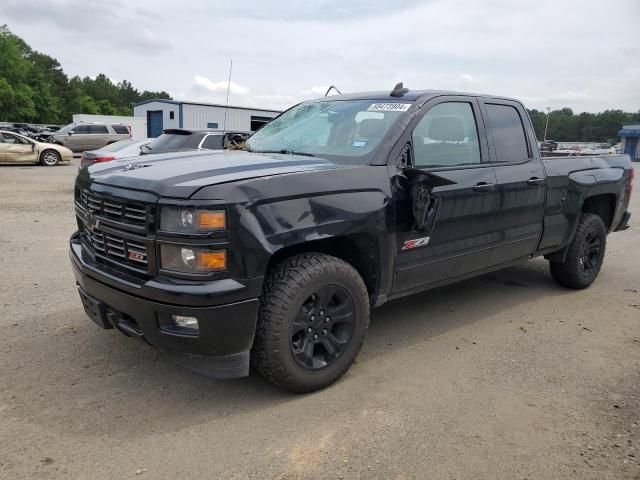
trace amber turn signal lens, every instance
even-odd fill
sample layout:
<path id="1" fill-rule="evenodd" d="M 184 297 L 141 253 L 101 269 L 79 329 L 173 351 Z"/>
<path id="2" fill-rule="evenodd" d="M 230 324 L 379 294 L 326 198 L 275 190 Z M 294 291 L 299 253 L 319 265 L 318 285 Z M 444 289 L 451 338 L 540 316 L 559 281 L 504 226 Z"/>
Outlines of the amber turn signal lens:
<path id="1" fill-rule="evenodd" d="M 197 269 L 203 271 L 223 270 L 226 269 L 226 251 L 222 250 L 218 251 L 198 251 L 197 256 Z"/>
<path id="2" fill-rule="evenodd" d="M 198 225 L 199 229 L 204 230 L 217 230 L 226 228 L 226 217 L 224 211 L 200 211 L 197 213 L 198 217 Z"/>

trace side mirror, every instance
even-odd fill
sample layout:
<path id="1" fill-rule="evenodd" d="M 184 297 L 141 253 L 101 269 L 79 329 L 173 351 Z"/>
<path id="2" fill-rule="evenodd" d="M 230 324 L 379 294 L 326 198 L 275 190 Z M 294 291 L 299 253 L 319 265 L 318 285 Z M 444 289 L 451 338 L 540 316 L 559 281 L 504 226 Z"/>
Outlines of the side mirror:
<path id="1" fill-rule="evenodd" d="M 67 136 L 71 136 L 73 133 L 73 131 L 69 131 L 67 134 Z"/>
<path id="2" fill-rule="evenodd" d="M 430 232 L 436 220 L 440 202 L 438 197 L 433 195 L 433 188 L 439 186 L 451 185 L 457 183 L 440 176 L 413 168 L 404 168 L 403 173 L 410 183 L 410 194 L 415 230 L 421 232 Z"/>

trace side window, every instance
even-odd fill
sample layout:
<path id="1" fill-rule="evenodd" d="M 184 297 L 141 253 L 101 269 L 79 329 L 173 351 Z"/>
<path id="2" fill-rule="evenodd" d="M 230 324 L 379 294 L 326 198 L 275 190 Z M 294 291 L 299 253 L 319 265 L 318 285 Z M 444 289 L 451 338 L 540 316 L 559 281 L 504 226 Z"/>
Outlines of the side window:
<path id="1" fill-rule="evenodd" d="M 19 143 L 18 141 L 17 143 L 17 138 L 16 136 L 11 134 L 5 133 L 4 136 L 4 143 L 13 144 Z"/>
<path id="2" fill-rule="evenodd" d="M 210 149 L 217 150 L 223 148 L 223 135 L 208 135 L 205 139 L 201 147 L 205 149 Z"/>
<path id="3" fill-rule="evenodd" d="M 129 131 L 127 126 L 123 125 L 111 125 L 116 134 L 129 134 Z"/>
<path id="4" fill-rule="evenodd" d="M 523 161 L 529 158 L 529 154 L 522 120 L 516 108 L 508 105 L 486 104 L 489 123 L 493 136 L 495 146 L 496 162 L 518 162 Z"/>
<path id="5" fill-rule="evenodd" d="M 460 166 L 477 164 L 481 163 L 480 148 L 477 127 L 472 105 L 465 102 L 445 102 L 432 107 L 423 117 L 415 128 L 412 134 L 412 140 L 414 151 L 414 166 L 420 168 Z"/>
<path id="6" fill-rule="evenodd" d="M 92 125 L 88 127 L 90 128 L 89 133 L 94 134 L 109 134 L 108 128 L 104 125 Z"/>
<path id="7" fill-rule="evenodd" d="M 90 126 L 86 125 L 80 125 L 75 127 L 74 126 L 73 133 L 76 134 L 86 134 L 91 133 L 90 130 Z"/>

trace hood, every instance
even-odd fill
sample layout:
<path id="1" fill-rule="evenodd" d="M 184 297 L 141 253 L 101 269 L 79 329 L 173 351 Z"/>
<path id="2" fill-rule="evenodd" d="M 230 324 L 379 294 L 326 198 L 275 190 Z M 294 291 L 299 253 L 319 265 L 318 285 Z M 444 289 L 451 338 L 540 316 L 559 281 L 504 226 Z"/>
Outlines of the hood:
<path id="1" fill-rule="evenodd" d="M 156 154 L 120 159 L 86 168 L 80 171 L 79 176 L 90 182 L 113 186 L 150 192 L 164 197 L 181 198 L 188 198 L 201 188 L 207 186 L 268 176 L 289 174 L 306 171 L 323 170 L 336 168 L 335 164 L 326 159 L 284 154 L 265 154 L 241 151 L 208 151 L 204 152 L 185 152 L 181 154 Z"/>

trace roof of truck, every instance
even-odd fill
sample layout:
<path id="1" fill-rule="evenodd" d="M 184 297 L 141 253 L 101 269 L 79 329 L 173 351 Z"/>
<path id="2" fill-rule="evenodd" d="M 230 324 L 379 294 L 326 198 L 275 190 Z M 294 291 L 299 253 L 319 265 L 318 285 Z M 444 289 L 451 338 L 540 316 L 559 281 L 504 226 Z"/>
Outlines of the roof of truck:
<path id="1" fill-rule="evenodd" d="M 335 100 L 374 100 L 397 101 L 405 100 L 408 101 L 415 101 L 421 99 L 426 99 L 432 97 L 447 95 L 456 96 L 470 96 L 497 99 L 521 102 L 516 99 L 502 96 L 464 92 L 441 90 L 410 90 L 401 96 L 391 96 L 392 90 L 382 91 L 378 91 L 349 93 L 336 95 L 332 95 L 325 98 Z"/>

